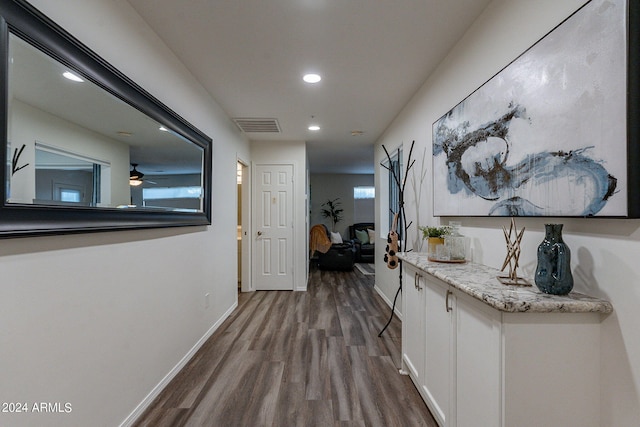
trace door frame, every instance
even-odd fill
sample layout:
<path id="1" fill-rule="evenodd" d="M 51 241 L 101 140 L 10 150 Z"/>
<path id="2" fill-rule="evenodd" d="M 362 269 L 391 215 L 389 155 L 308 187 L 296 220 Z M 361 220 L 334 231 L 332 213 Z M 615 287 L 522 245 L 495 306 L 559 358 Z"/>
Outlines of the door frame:
<path id="1" fill-rule="evenodd" d="M 250 162 L 246 162 L 239 156 L 237 156 L 237 164 L 242 165 L 242 180 L 240 200 L 236 200 L 236 211 L 238 206 L 242 206 L 241 215 L 241 240 L 242 244 L 241 253 L 241 266 L 240 270 L 241 292 L 250 292 L 255 291 L 252 280 L 252 252 L 253 250 L 251 237 L 252 233 L 251 214 L 252 210 L 252 190 L 251 167 Z"/>

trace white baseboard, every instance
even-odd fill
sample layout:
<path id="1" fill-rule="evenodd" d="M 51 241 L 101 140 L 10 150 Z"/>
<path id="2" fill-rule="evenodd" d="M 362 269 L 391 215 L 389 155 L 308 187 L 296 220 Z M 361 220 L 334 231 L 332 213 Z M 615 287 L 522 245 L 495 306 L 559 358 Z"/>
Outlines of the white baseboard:
<path id="1" fill-rule="evenodd" d="M 202 346 L 238 306 L 237 300 L 206 333 L 198 341 L 180 361 L 174 367 L 151 391 L 133 411 L 120 425 L 120 427 L 127 427 L 132 426 L 135 422 L 169 383 L 186 365 L 188 362 Z"/>
<path id="2" fill-rule="evenodd" d="M 387 305 L 391 308 L 393 307 L 393 301 L 388 299 L 387 297 L 381 290 L 377 285 L 374 285 L 374 289 L 380 296 Z M 402 320 L 402 314 L 398 309 L 400 304 L 396 303 L 396 306 L 394 310 L 395 315 L 401 320 Z M 395 293 L 394 296 L 395 298 Z"/>

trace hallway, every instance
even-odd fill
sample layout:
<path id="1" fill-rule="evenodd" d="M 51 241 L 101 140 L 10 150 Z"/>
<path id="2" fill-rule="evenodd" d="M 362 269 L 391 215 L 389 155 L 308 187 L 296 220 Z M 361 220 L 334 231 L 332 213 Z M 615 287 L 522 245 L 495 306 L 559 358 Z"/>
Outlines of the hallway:
<path id="1" fill-rule="evenodd" d="M 135 426 L 279 426 L 361 426 L 437 426 L 408 377 L 399 375 L 401 323 L 396 317 L 380 339 L 377 335 L 388 319 L 389 309 L 373 289 L 375 276 L 364 276 L 357 270 L 350 272 L 333 272 L 314 270 L 311 274 L 308 292 L 271 291 L 239 294 L 239 306 L 160 395 L 138 421 Z"/>

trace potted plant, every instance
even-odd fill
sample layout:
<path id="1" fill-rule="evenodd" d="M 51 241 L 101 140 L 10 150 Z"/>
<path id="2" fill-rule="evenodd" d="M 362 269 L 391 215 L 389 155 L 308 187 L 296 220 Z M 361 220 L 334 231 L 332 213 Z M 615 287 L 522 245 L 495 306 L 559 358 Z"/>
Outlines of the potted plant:
<path id="1" fill-rule="evenodd" d="M 341 208 L 341 203 L 338 198 L 332 200 L 330 199 L 326 202 L 321 205 L 327 207 L 322 209 L 321 210 L 321 215 L 325 218 L 330 218 L 332 222 L 332 231 L 335 232 L 335 228 L 337 223 L 341 221 L 343 217 L 343 213 L 344 209 Z"/>
<path id="2" fill-rule="evenodd" d="M 450 227 L 446 226 L 422 226 L 418 228 L 423 232 L 423 239 L 426 239 L 428 245 L 427 250 L 427 254 L 429 259 L 437 259 L 437 251 L 438 245 L 444 246 L 444 236 L 450 234 Z"/>

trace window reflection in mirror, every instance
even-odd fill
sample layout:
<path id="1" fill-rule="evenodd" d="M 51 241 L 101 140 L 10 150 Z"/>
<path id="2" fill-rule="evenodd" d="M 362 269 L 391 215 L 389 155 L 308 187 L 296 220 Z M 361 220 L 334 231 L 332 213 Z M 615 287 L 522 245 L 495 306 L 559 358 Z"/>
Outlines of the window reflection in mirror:
<path id="1" fill-rule="evenodd" d="M 36 142 L 35 147 L 35 204 L 79 206 L 89 206 L 93 207 L 110 206 L 110 184 L 111 180 L 110 166 L 109 162 L 86 158 L 74 153 L 70 153 Z"/>
<path id="2" fill-rule="evenodd" d="M 8 127 L 7 204 L 49 205 L 203 212 L 202 188 L 204 149 L 171 131 L 131 106 L 84 78 L 14 34 L 9 35 Z M 139 186 L 130 185 L 130 172 L 132 163 L 142 175 Z"/>

